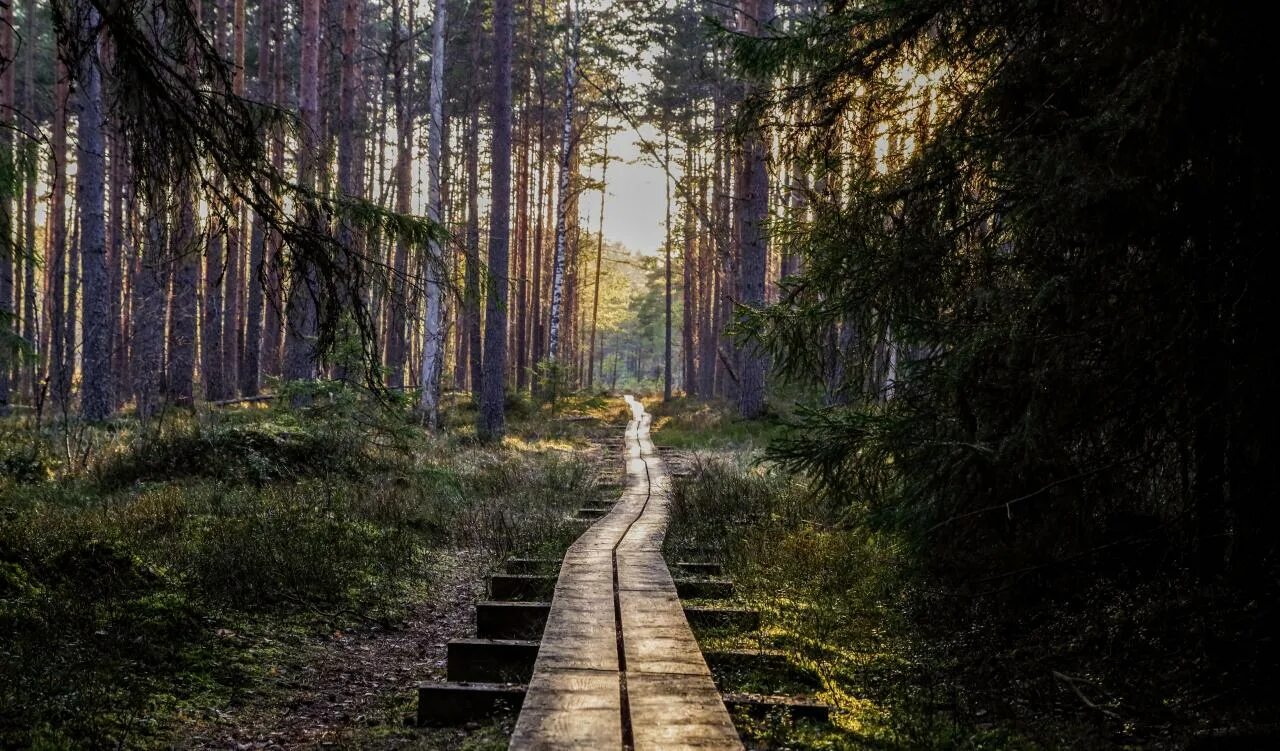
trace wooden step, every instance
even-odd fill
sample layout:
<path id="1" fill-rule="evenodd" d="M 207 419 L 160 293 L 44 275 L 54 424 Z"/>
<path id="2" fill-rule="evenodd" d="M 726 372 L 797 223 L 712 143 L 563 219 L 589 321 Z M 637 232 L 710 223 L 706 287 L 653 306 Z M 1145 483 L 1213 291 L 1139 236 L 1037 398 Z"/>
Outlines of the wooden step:
<path id="1" fill-rule="evenodd" d="M 418 684 L 417 724 L 424 727 L 439 726 L 454 726 L 485 719 L 493 716 L 517 713 L 523 703 L 526 690 L 524 685 L 495 683 L 469 682 L 431 682 Z"/>
<path id="2" fill-rule="evenodd" d="M 731 599 L 734 594 L 734 583 L 730 580 L 720 579 L 683 578 L 674 580 L 678 595 L 683 599 L 706 599 L 710 600 Z"/>
<path id="3" fill-rule="evenodd" d="M 496 574 L 489 577 L 489 592 L 492 600 L 544 600 L 549 598 L 554 589 L 557 578 L 555 575 L 531 574 Z"/>
<path id="4" fill-rule="evenodd" d="M 450 640 L 447 646 L 447 680 L 454 682 L 482 682 L 527 683 L 532 674 L 539 643 L 533 640 L 493 639 L 474 638 Z"/>
<path id="5" fill-rule="evenodd" d="M 524 558 L 514 557 L 506 560 L 504 565 L 505 573 L 510 574 L 535 575 L 544 575 L 557 571 L 561 564 L 559 560 L 546 558 Z"/>
<path id="6" fill-rule="evenodd" d="M 696 628 L 719 628 L 743 631 L 754 631 L 760 629 L 761 621 L 759 612 L 755 610 L 738 608 L 725 608 L 698 606 L 686 606 L 684 610 L 686 617 L 692 626 Z"/>
<path id="7" fill-rule="evenodd" d="M 476 603 L 476 634 L 478 638 L 497 639 L 528 639 L 539 638 L 545 628 L 551 603 L 547 601 L 519 602 L 482 601 Z"/>
<path id="8" fill-rule="evenodd" d="M 594 519 L 597 519 L 609 513 L 607 509 L 601 509 L 584 506 L 578 510 L 577 515 L 578 517 Z"/>
<path id="9" fill-rule="evenodd" d="M 743 674 L 755 674 L 766 679 L 764 688 L 773 688 L 771 682 L 796 684 L 815 689 L 821 687 L 820 677 L 812 670 L 793 664 L 786 653 L 778 650 L 742 649 L 704 651 L 704 656 L 718 683 L 726 679 L 731 684 L 735 678 L 740 679 Z"/>
<path id="10" fill-rule="evenodd" d="M 780 696 L 746 693 L 724 693 L 723 698 L 726 708 L 734 715 L 743 714 L 756 719 L 780 712 L 785 713 L 796 719 L 803 719 L 825 723 L 830 721 L 830 706 L 802 697 Z"/>
<path id="11" fill-rule="evenodd" d="M 674 565 L 683 573 L 692 576 L 696 576 L 717 577 L 722 575 L 723 571 L 721 564 L 712 562 L 678 562 Z"/>

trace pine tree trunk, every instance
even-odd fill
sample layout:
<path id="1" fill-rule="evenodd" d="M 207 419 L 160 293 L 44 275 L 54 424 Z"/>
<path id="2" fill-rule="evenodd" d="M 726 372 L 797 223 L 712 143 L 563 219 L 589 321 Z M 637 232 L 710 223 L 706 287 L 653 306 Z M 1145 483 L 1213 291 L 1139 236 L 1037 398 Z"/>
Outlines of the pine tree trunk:
<path id="1" fill-rule="evenodd" d="M 264 219 L 255 212 L 249 246 L 250 256 L 245 276 L 248 286 L 248 294 L 245 312 L 244 346 L 239 377 L 240 392 L 247 397 L 256 396 L 260 390 L 264 340 L 263 323 L 265 296 L 267 230 Z M 260 8 L 261 20 L 258 45 L 258 66 L 255 78 L 255 95 L 259 100 L 266 101 L 272 89 L 270 75 L 272 32 L 277 20 L 277 0 L 263 0 Z"/>
<path id="2" fill-rule="evenodd" d="M 691 396 L 698 394 L 698 381 L 696 368 L 695 325 L 698 315 L 697 278 L 693 272 L 697 262 L 696 209 L 694 188 L 696 184 L 693 139 L 692 134 L 685 145 L 685 163 L 682 176 L 686 184 L 683 238 L 683 259 L 682 266 L 683 276 L 682 353 L 683 357 L 682 386 L 686 395 Z M 690 134 L 694 125 L 690 123 Z"/>
<path id="3" fill-rule="evenodd" d="M 97 34 L 99 16 L 95 6 L 83 1 L 78 10 L 82 17 L 82 40 L 87 44 L 79 64 L 78 85 L 77 198 L 81 219 L 80 239 L 84 301 L 81 406 L 83 417 L 91 422 L 105 420 L 113 411 L 112 392 L 111 334 L 114 324 L 110 301 L 110 278 L 107 260 L 105 221 L 106 160 L 105 155 L 105 119 Z"/>
<path id="4" fill-rule="evenodd" d="M 665 194 L 665 211 L 664 268 L 664 348 L 663 371 L 663 401 L 672 400 L 673 328 L 673 281 L 672 262 L 671 183 L 670 174 L 671 152 L 669 125 L 664 125 L 664 171 L 668 176 L 664 182 Z"/>
<path id="5" fill-rule="evenodd" d="M 52 181 L 50 194 L 48 227 L 47 278 L 49 288 L 48 319 L 47 376 L 55 406 L 64 409 L 69 408 L 71 373 L 67 370 L 68 356 L 66 345 L 67 314 L 66 275 L 68 256 L 68 244 L 66 220 L 66 191 L 67 113 L 69 94 L 69 74 L 60 56 L 55 63 L 54 111 L 51 138 L 52 149 L 50 170 Z"/>
<path id="6" fill-rule="evenodd" d="M 0 189 L 0 418 L 10 413 L 11 381 L 14 370 L 8 341 L 15 329 L 16 315 L 15 262 L 19 255 L 11 250 L 17 248 L 13 215 L 16 195 L 10 195 L 10 186 L 18 186 L 18 180 L 14 179 Z M 6 176 L 15 175 L 14 168 L 13 116 L 15 100 L 14 31 L 14 2 L 5 2 L 2 8 L 3 14 L 0 18 L 0 173 Z"/>
<path id="7" fill-rule="evenodd" d="M 139 419 L 148 419 L 160 405 L 162 384 L 161 375 L 164 371 L 165 300 L 169 268 L 165 255 L 164 223 L 166 216 L 165 195 L 161 186 L 153 185 L 146 192 L 148 214 L 141 255 L 133 285 L 134 313 L 132 318 L 133 368 L 133 391 Z"/>
<path id="8" fill-rule="evenodd" d="M 178 405 L 189 405 L 193 402 L 196 334 L 196 304 L 198 273 L 196 242 L 195 195 L 190 178 L 180 180 L 178 191 L 178 231 L 171 237 L 169 256 L 174 267 L 170 295 L 169 312 L 167 378 L 166 385 L 169 399 Z"/>
<path id="9" fill-rule="evenodd" d="M 401 36 L 404 24 L 400 2 L 392 1 L 393 53 L 393 99 L 395 111 L 397 142 L 394 178 L 396 185 L 396 212 L 408 214 L 411 208 L 411 194 L 412 126 L 409 105 L 409 77 L 407 69 L 413 59 L 413 38 Z M 386 347 L 387 384 L 390 389 L 403 388 L 406 359 L 406 334 L 408 246 L 404 241 L 398 241 L 395 246 L 392 264 L 392 284 L 391 297 L 388 303 L 388 317 Z"/>
<path id="10" fill-rule="evenodd" d="M 466 366 L 467 384 L 474 400 L 479 401 L 482 378 L 482 340 L 480 302 L 479 249 L 480 237 L 479 220 L 479 104 L 472 101 L 466 134 L 467 184 L 467 199 L 466 265 L 464 278 L 463 321 L 466 356 Z"/>
<path id="11" fill-rule="evenodd" d="M 360 198 L 363 190 L 361 176 L 359 133 L 361 129 L 358 101 L 361 73 L 357 55 L 360 43 L 360 12 L 361 0 L 343 0 L 341 21 L 339 109 L 337 128 L 338 145 L 337 162 L 338 191 L 346 201 Z M 338 240 L 346 255 L 347 262 L 354 266 L 362 255 L 359 247 L 360 237 L 350 221 L 344 217 L 339 221 Z M 338 376 L 345 379 L 352 375 L 346 370 L 351 363 L 341 362 L 338 367 Z"/>
<path id="12" fill-rule="evenodd" d="M 587 369 L 587 388 L 591 389 L 594 385 L 596 344 L 603 252 L 603 228 L 608 187 L 607 178 L 609 162 L 609 126 L 607 117 L 604 128 L 605 136 L 603 146 L 600 207 L 598 220 L 597 245 L 594 273 L 593 296 L 590 330 L 590 338 Z"/>
<path id="13" fill-rule="evenodd" d="M 768 247 L 764 226 L 768 210 L 767 146 L 763 123 L 752 123 L 743 145 L 742 169 L 738 193 L 740 204 L 741 292 L 740 304 L 750 308 L 764 307 L 768 259 Z M 755 347 L 749 345 L 740 349 L 738 403 L 740 415 L 750 418 L 761 415 L 765 406 L 765 363 L 763 354 Z M 762 29 L 773 17 L 773 0 L 741 0 L 741 32 L 749 36 L 760 36 Z"/>
<path id="14" fill-rule="evenodd" d="M 242 370 L 246 267 L 245 262 L 245 214 L 238 199 L 231 201 L 230 220 L 227 238 L 227 255 L 225 288 L 225 305 L 222 334 L 224 361 L 222 377 L 225 399 L 235 396 L 238 390 L 240 374 Z M 242 98 L 246 93 L 245 59 L 246 55 L 245 25 L 246 21 L 245 0 L 227 0 L 232 29 L 233 92 Z"/>
<path id="15" fill-rule="evenodd" d="M 322 0 L 302 0 L 301 26 L 302 32 L 299 77 L 299 106 L 301 125 L 301 143 L 298 152 L 298 172 L 300 185 L 305 189 L 318 190 L 319 160 L 321 156 L 322 126 L 319 107 L 320 43 L 320 20 Z M 310 261 L 295 255 L 293 259 L 288 297 L 284 376 L 289 381 L 314 380 L 318 374 L 315 341 L 317 331 L 317 282 L 315 269 Z M 319 221 L 319 216 L 303 216 L 299 220 L 314 223 Z"/>
<path id="16" fill-rule="evenodd" d="M 505 429 L 504 403 L 506 380 L 508 305 L 509 296 L 512 117 L 512 59 L 514 15 L 513 0 L 494 0 L 494 79 L 492 97 L 492 177 L 484 349 L 481 397 L 477 428 L 479 436 L 488 440 L 500 439 Z"/>
<path id="17" fill-rule="evenodd" d="M 23 244 L 25 260 L 23 271 L 23 294 L 22 337 L 37 356 L 30 358 L 23 369 L 24 391 L 33 406 L 38 401 L 35 365 L 38 357 L 47 354 L 39 348 L 38 338 L 41 328 L 37 326 L 36 242 L 37 164 L 34 155 L 35 143 L 27 142 L 22 145 L 27 157 L 24 184 L 25 192 L 24 201 Z M 35 93 L 35 44 L 26 44 L 24 59 L 24 111 L 34 112 Z M 28 0 L 26 7 L 26 34 L 34 39 L 37 31 L 34 24 L 35 12 L 35 0 Z"/>
<path id="18" fill-rule="evenodd" d="M 261 273 L 264 280 L 264 316 L 260 375 L 279 376 L 283 373 L 284 289 L 285 285 L 282 254 L 282 238 L 278 232 L 267 232 L 265 238 L 264 259 Z M 285 86 L 285 63 L 283 32 L 285 14 L 281 0 L 271 0 L 274 10 L 271 29 L 273 78 L 272 99 L 275 106 L 281 108 L 286 107 Z M 272 169 L 278 174 L 283 172 L 285 164 L 285 140 L 283 130 L 277 127 L 272 134 Z"/>

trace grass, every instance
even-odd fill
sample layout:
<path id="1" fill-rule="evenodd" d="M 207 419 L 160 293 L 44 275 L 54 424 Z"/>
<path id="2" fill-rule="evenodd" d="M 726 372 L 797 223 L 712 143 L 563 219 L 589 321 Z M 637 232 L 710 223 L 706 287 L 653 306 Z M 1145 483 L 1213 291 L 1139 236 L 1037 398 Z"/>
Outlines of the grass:
<path id="1" fill-rule="evenodd" d="M 719 560 L 736 584 L 736 600 L 719 604 L 759 609 L 763 627 L 753 634 L 698 630 L 702 648 L 783 650 L 795 670 L 816 672 L 821 686 L 806 691 L 833 706 L 833 724 L 826 728 L 777 718 L 741 719 L 739 727 L 755 747 L 802 749 L 999 749 L 1184 747 L 1200 738 L 1224 737 L 1245 747 L 1274 734 L 1275 700 L 1266 688 L 1275 641 L 1264 633 L 1266 604 L 1190 580 L 1185 571 L 1161 569 L 1157 560 L 1104 559 L 981 585 L 976 593 L 953 586 L 945 573 L 926 568 L 919 548 L 868 522 L 855 498 L 836 498 L 815 491 L 806 480 L 759 462 L 760 448 L 778 424 L 745 425 L 714 406 L 690 405 L 683 414 L 676 405 L 656 421 L 655 443 L 699 448 L 677 461 L 690 471 L 674 479 L 671 524 L 666 541 L 667 560 Z M 805 688 L 787 676 L 758 669 L 719 673 L 722 689 L 789 694 Z"/>
<path id="2" fill-rule="evenodd" d="M 430 585 L 432 559 L 458 548 L 483 550 L 494 563 L 508 555 L 549 556 L 560 552 L 576 534 L 565 513 L 595 491 L 596 476 L 584 435 L 615 412 L 606 402 L 562 402 L 559 416 L 517 401 L 510 439 L 497 446 L 481 445 L 463 428 L 439 438 L 423 434 L 397 413 L 376 413 L 357 399 L 343 397 L 300 412 L 257 408 L 172 416 L 160 426 L 121 421 L 105 429 L 41 430 L 7 423 L 0 443 L 0 634 L 0 747 L 163 747 L 182 723 L 262 690 L 271 669 L 313 636 L 367 622 L 393 624 Z M 471 407 L 458 404 L 447 416 L 454 423 L 467 422 Z M 483 732 L 466 742 L 483 749 Z"/>
<path id="3" fill-rule="evenodd" d="M 751 453 L 763 449 L 771 439 L 780 435 L 785 428 L 782 417 L 775 414 L 759 420 L 745 420 L 738 417 L 728 405 L 700 402 L 681 397 L 664 403 L 660 398 L 643 399 L 646 409 L 652 416 L 652 438 L 656 446 L 669 448 L 730 453 Z"/>
<path id="4" fill-rule="evenodd" d="M 868 749 L 1032 748 L 1036 745 L 1014 730 L 990 726 L 958 709 L 952 687 L 937 679 L 940 660 L 909 618 L 909 600 L 917 581 L 912 563 L 897 541 L 851 522 L 846 510 L 813 492 L 806 482 L 752 461 L 777 426 L 772 420 L 756 426 L 729 418 L 714 407 L 700 406 L 687 415 L 674 415 L 658 427 L 654 443 L 711 449 L 697 454 L 690 474 L 674 481 L 671 524 L 666 541 L 667 560 L 718 560 L 737 585 L 736 601 L 720 605 L 752 607 L 762 612 L 762 629 L 749 634 L 700 629 L 698 635 L 704 650 L 743 649 L 782 650 L 791 665 L 783 672 L 744 668 L 716 672 L 722 690 L 787 695 L 808 694 L 834 707 L 829 727 L 776 715 L 760 719 L 734 718 L 751 748 Z"/>

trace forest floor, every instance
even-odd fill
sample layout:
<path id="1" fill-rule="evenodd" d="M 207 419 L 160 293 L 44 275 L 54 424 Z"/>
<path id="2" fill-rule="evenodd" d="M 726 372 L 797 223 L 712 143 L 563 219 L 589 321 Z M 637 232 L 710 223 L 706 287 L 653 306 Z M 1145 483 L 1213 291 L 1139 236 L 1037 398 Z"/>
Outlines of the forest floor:
<path id="1" fill-rule="evenodd" d="M 763 626 L 750 634 L 698 630 L 703 649 L 767 651 L 785 657 L 786 668 L 721 670 L 716 676 L 722 690 L 814 696 L 832 706 L 832 724 L 825 726 L 774 717 L 738 722 L 749 747 L 800 749 L 949 749 L 1274 748 L 1280 740 L 1280 702 L 1268 682 L 1276 644 L 1265 623 L 1268 606 L 1221 588 L 1196 584 L 1175 568 L 1162 567 L 1156 543 L 1138 545 L 1115 556 L 967 588 L 921 565 L 915 548 L 886 525 L 859 516 L 857 498 L 834 498 L 763 460 L 765 446 L 784 429 L 785 415 L 750 422 L 734 418 L 731 405 L 647 402 L 654 419 L 653 438 L 675 474 L 668 560 L 718 559 L 737 586 L 731 605 L 760 610 Z"/>
<path id="2" fill-rule="evenodd" d="M 572 398 L 553 411 L 521 402 L 511 404 L 511 436 L 499 448 L 476 444 L 469 426 L 475 414 L 465 402 L 449 410 L 450 434 L 431 438 L 394 413 L 374 419 L 360 396 L 330 394 L 304 413 L 254 408 L 172 416 L 158 427 L 122 421 L 105 430 L 5 423 L 0 436 L 0 632 L 14 636 L 0 645 L 0 747 L 231 748 L 505 749 L 514 717 L 449 729 L 417 729 L 406 722 L 415 707 L 414 683 L 442 678 L 447 641 L 469 634 L 485 576 L 509 555 L 558 556 L 577 533 L 564 519 L 585 497 L 607 497 L 622 468 L 616 450 L 627 413 L 617 398 Z M 1212 748 L 1251 748 L 1248 738 L 1272 739 L 1278 707 L 1259 671 L 1275 638 L 1257 632 L 1259 603 L 1233 603 L 1230 593 L 1197 591 L 1175 577 L 1078 571 L 984 598 L 951 591 L 917 565 L 909 545 L 798 480 L 762 461 L 763 448 L 784 429 L 782 418 L 738 421 L 727 406 L 649 401 L 654 439 L 674 478 L 668 560 L 717 560 L 737 586 L 731 605 L 760 610 L 762 627 L 747 633 L 697 629 L 704 650 L 763 650 L 784 657 L 786 666 L 718 670 L 721 690 L 812 696 L 833 706 L 833 722 L 825 727 L 780 716 L 736 719 L 750 749 L 849 749 Z"/>
<path id="3" fill-rule="evenodd" d="M 125 419 L 100 430 L 70 423 L 37 428 L 15 421 L 0 425 L 0 631 L 14 636 L 0 645 L 0 748 L 505 748 L 508 730 L 501 723 L 421 732 L 404 723 L 416 704 L 415 683 L 441 677 L 446 641 L 468 633 L 485 576 L 509 555 L 553 556 L 577 535 L 567 517 L 584 499 L 614 492 L 597 486 L 620 472 L 613 451 L 626 417 L 621 400 L 575 398 L 562 401 L 555 411 L 518 401 L 509 404 L 510 436 L 498 447 L 474 440 L 474 411 L 465 400 L 448 410 L 449 432 L 441 438 L 425 434 L 397 409 L 379 412 L 356 393 L 320 394 L 304 412 L 260 406 L 170 415 L 147 427 Z"/>

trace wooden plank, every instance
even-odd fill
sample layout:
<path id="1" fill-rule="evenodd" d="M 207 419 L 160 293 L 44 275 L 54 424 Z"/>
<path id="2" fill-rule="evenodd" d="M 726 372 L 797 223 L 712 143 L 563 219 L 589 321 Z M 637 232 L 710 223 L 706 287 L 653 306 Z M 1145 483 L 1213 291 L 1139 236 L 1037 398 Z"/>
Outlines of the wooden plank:
<path id="1" fill-rule="evenodd" d="M 635 673 L 628 671 L 627 682 L 634 751 L 660 750 L 665 751 L 740 749 L 744 748 L 719 693 L 709 675 Z"/>
<path id="2" fill-rule="evenodd" d="M 639 403 L 627 397 L 634 416 L 626 431 L 626 490 L 612 507 L 579 537 L 563 559 L 530 685 L 511 740 L 510 749 L 622 749 L 624 732 L 631 737 L 634 749 L 743 749 L 689 625 L 661 551 L 668 520 L 667 479 L 648 435 L 648 417 Z M 625 713 L 622 699 L 624 688 L 628 699 Z"/>
<path id="3" fill-rule="evenodd" d="M 621 705 L 619 675 L 616 671 L 589 671 L 558 670 L 536 672 L 529 685 L 509 748 L 539 751 L 602 749 L 618 749 L 622 747 Z"/>

